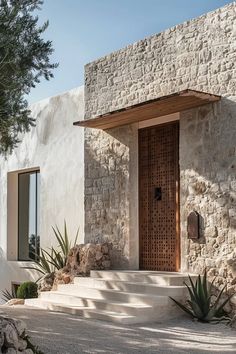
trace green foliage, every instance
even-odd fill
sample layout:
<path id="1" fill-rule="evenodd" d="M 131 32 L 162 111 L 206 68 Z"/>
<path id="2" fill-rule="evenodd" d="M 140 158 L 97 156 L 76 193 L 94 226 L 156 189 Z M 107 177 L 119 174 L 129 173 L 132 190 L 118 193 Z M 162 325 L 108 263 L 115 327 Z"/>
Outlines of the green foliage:
<path id="1" fill-rule="evenodd" d="M 222 300 L 222 296 L 225 289 L 226 289 L 226 284 L 222 289 L 213 301 L 213 289 L 214 279 L 208 286 L 207 275 L 205 270 L 203 278 L 199 275 L 195 283 L 189 275 L 189 279 L 191 286 L 185 283 L 186 287 L 187 287 L 190 298 L 187 302 L 186 306 L 172 298 L 171 299 L 184 311 L 193 318 L 198 320 L 202 322 L 216 322 L 225 321 L 229 322 L 230 318 L 228 313 L 224 309 L 225 306 L 229 301 L 233 295 L 229 296 L 224 300 Z"/>
<path id="2" fill-rule="evenodd" d="M 54 272 L 56 270 L 63 269 L 66 265 L 68 255 L 71 248 L 76 245 L 78 237 L 79 229 L 77 231 L 73 244 L 69 239 L 66 222 L 64 220 L 64 233 L 61 232 L 58 227 L 52 227 L 54 235 L 58 243 L 58 248 L 52 247 L 47 250 L 40 248 L 41 254 L 35 262 L 37 266 L 25 267 L 23 268 L 29 269 L 36 270 L 43 275 Z"/>
<path id="3" fill-rule="evenodd" d="M 21 284 L 17 290 L 17 298 L 21 299 L 25 299 L 36 298 L 38 297 L 38 291 L 37 293 L 38 288 L 37 284 L 33 282 L 25 282 Z"/>
<path id="4" fill-rule="evenodd" d="M 27 101 L 25 97 L 30 91 L 34 87 L 39 83 L 41 77 L 47 80 L 53 77 L 52 71 L 58 64 L 51 64 L 49 58 L 53 51 L 52 45 L 51 41 L 46 41 L 41 37 L 48 26 L 48 21 L 41 26 L 38 25 L 38 18 L 35 14 L 43 3 L 43 0 L 1 0 L 0 3 L 0 153 L 5 153 L 12 150 L 19 143 L 19 134 L 29 131 L 30 127 L 34 125 L 35 121 L 31 116 Z"/>
<path id="5" fill-rule="evenodd" d="M 11 292 L 10 292 L 6 289 L 2 291 L 2 300 L 6 301 L 6 302 L 12 299 L 18 298 L 17 297 L 17 296 L 14 288 L 13 287 Z"/>
<path id="6" fill-rule="evenodd" d="M 53 255 L 52 253 L 48 256 L 49 253 L 45 250 L 41 248 L 40 250 L 41 254 L 42 255 L 38 255 L 37 259 L 33 262 L 36 263 L 36 266 L 26 267 L 22 267 L 26 269 L 36 270 L 39 272 L 44 275 L 45 274 L 52 273 L 53 271 L 51 264 L 50 259 L 53 259 Z"/>

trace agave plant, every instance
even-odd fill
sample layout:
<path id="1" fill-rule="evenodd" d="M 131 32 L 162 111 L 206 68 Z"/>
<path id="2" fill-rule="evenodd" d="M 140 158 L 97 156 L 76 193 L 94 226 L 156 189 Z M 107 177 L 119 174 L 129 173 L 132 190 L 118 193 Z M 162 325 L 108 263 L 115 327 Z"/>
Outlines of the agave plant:
<path id="1" fill-rule="evenodd" d="M 184 311 L 193 318 L 198 320 L 202 322 L 211 322 L 230 321 L 229 314 L 225 311 L 224 307 L 229 301 L 233 295 L 229 296 L 224 300 L 222 300 L 222 296 L 225 289 L 226 289 L 226 284 L 222 289 L 217 296 L 213 296 L 213 290 L 214 280 L 209 284 L 207 280 L 207 274 L 206 269 L 202 278 L 199 274 L 195 283 L 189 275 L 190 286 L 185 282 L 186 287 L 187 287 L 190 299 L 188 300 L 186 305 L 183 304 L 172 298 L 171 299 Z"/>
<path id="2" fill-rule="evenodd" d="M 62 269 L 66 265 L 67 259 L 69 252 L 72 247 L 72 243 L 69 239 L 68 234 L 66 222 L 64 220 L 64 234 L 62 234 L 57 226 L 52 227 L 54 235 L 58 243 L 57 248 L 52 247 L 47 250 L 40 247 L 40 255 L 37 255 L 37 259 L 34 262 L 37 264 L 34 266 L 22 267 L 26 269 L 36 270 L 43 275 L 38 279 L 40 279 L 46 274 L 54 272 L 56 270 Z M 73 246 L 75 246 L 77 242 L 79 232 L 78 228 L 74 241 Z"/>
<path id="3" fill-rule="evenodd" d="M 14 287 L 13 286 L 11 292 L 6 289 L 2 291 L 2 297 L 1 295 L 2 300 L 6 301 L 6 302 L 12 299 L 18 298 L 17 297 L 16 292 Z"/>
<path id="4" fill-rule="evenodd" d="M 62 234 L 57 226 L 54 228 L 53 226 L 52 228 L 55 236 L 58 242 L 58 245 L 60 249 L 61 253 L 61 258 L 58 259 L 59 263 L 60 263 L 63 259 L 66 264 L 66 260 L 68 256 L 69 252 L 72 247 L 72 245 L 71 241 L 69 241 L 66 222 L 64 220 L 64 235 L 62 235 Z M 74 247 L 77 242 L 79 230 L 78 228 L 73 245 Z M 55 251 L 52 247 L 52 249 L 55 254 Z"/>

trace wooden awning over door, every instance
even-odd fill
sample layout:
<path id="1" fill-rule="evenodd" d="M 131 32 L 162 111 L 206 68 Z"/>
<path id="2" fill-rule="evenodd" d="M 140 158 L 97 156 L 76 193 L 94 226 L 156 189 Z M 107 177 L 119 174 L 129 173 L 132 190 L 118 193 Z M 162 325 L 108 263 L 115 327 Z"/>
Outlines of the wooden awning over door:
<path id="1" fill-rule="evenodd" d="M 219 101 L 221 98 L 220 96 L 208 93 L 188 89 L 170 95 L 164 96 L 138 104 L 97 116 L 97 117 L 73 123 L 75 125 L 83 127 L 95 128 L 104 130 L 151 119 L 183 111 L 205 105 L 210 103 Z"/>

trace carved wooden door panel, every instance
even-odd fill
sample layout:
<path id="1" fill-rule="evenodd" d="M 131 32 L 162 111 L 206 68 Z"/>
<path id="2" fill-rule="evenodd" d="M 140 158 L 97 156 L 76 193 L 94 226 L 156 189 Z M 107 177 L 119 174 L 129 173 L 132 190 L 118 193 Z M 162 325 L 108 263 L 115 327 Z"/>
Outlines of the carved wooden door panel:
<path id="1" fill-rule="evenodd" d="M 140 255 L 140 269 L 150 270 L 171 271 L 177 271 L 179 267 L 179 165 L 179 125 L 177 121 L 165 124 L 146 128 L 139 130 L 139 223 Z"/>

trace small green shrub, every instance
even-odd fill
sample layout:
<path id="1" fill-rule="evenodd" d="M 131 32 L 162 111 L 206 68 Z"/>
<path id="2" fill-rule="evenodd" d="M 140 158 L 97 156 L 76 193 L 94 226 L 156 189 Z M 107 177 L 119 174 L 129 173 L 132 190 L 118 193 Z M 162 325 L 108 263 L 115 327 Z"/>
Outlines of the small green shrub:
<path id="1" fill-rule="evenodd" d="M 38 296 L 38 291 L 37 293 L 38 288 L 37 284 L 33 282 L 25 282 L 21 284 L 17 290 L 17 298 L 22 299 L 37 298 Z"/>

